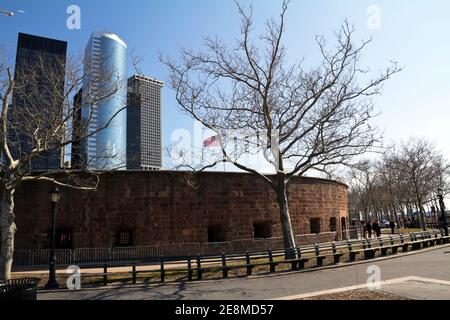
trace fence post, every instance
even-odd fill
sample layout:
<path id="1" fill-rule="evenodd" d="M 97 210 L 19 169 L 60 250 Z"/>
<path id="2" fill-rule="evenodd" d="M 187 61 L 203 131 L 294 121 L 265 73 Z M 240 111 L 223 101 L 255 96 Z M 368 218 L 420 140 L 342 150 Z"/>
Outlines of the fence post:
<path id="1" fill-rule="evenodd" d="M 191 258 L 192 257 L 188 256 L 188 280 L 191 281 L 193 280 L 193 274 L 192 265 Z"/>
<path id="2" fill-rule="evenodd" d="M 33 264 L 32 266 L 32 259 L 33 251 L 31 250 L 29 250 L 29 257 L 28 261 L 29 265 L 29 268 L 32 268 Z"/>
<path id="3" fill-rule="evenodd" d="M 299 259 L 302 258 L 301 247 L 302 246 L 298 246 L 296 249 L 297 253 L 297 255 Z"/>
<path id="4" fill-rule="evenodd" d="M 165 275 L 164 260 L 164 256 L 161 256 L 160 263 L 160 271 L 161 283 L 164 283 L 165 281 Z"/>
<path id="5" fill-rule="evenodd" d="M 223 278 L 228 278 L 228 269 L 226 261 L 226 255 L 224 251 L 222 254 L 222 264 Z"/>
<path id="6" fill-rule="evenodd" d="M 199 254 L 198 254 L 196 258 L 197 268 L 197 280 L 202 280 L 202 275 L 201 262 L 201 258 Z"/>
<path id="7" fill-rule="evenodd" d="M 133 262 L 132 267 L 132 278 L 133 284 L 136 284 L 136 262 Z"/>
<path id="8" fill-rule="evenodd" d="M 252 274 L 252 270 L 250 254 L 248 250 L 246 252 L 246 256 L 247 272 L 247 276 L 253 275 Z"/>
<path id="9" fill-rule="evenodd" d="M 111 248 L 108 248 L 108 260 L 109 262 L 113 261 L 112 256 L 112 252 Z"/>
<path id="10" fill-rule="evenodd" d="M 104 286 L 107 286 L 108 278 L 108 274 L 107 265 L 105 262 L 103 270 L 103 282 Z"/>
<path id="11" fill-rule="evenodd" d="M 321 255 L 320 254 L 320 248 L 318 244 L 316 243 L 314 244 L 315 250 L 316 257 L 317 256 Z"/>
<path id="12" fill-rule="evenodd" d="M 273 256 L 272 250 L 270 248 L 268 251 L 269 262 L 270 264 L 270 273 L 274 273 L 275 271 L 275 266 Z"/>
<path id="13" fill-rule="evenodd" d="M 34 262 L 35 258 L 34 260 L 35 252 L 35 250 L 32 250 L 31 253 L 31 260 L 30 258 L 31 262 L 31 266 L 34 266 Z"/>

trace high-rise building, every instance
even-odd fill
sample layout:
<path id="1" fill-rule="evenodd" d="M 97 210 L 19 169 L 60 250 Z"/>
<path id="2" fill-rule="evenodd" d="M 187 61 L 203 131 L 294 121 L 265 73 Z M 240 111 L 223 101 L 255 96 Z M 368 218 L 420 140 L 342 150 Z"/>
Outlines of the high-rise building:
<path id="1" fill-rule="evenodd" d="M 45 119 L 46 114 L 52 113 L 63 106 L 67 46 L 67 42 L 23 33 L 19 33 L 14 74 L 15 84 L 10 115 L 14 128 L 10 128 L 9 139 L 12 156 L 17 158 L 29 153 L 35 146 L 35 140 L 32 133 L 37 131 L 33 126 L 45 126 L 45 123 L 30 123 L 29 117 L 36 113 L 44 116 L 39 119 Z M 61 150 L 56 150 L 51 152 L 47 152 L 32 160 L 30 164 L 30 170 L 37 171 L 56 170 L 62 167 L 64 161 Z"/>
<path id="2" fill-rule="evenodd" d="M 126 168 L 126 128 L 127 122 L 126 118 L 127 94 L 127 45 L 114 33 L 94 32 L 91 37 L 85 50 L 84 81 L 82 99 L 83 108 L 82 113 L 82 120 L 87 122 L 89 127 L 89 135 L 82 144 L 85 152 L 84 158 L 88 168 L 99 170 L 118 170 Z"/>
<path id="3" fill-rule="evenodd" d="M 160 170 L 162 167 L 162 147 L 161 124 L 161 91 L 165 84 L 161 81 L 139 75 L 135 75 L 128 79 L 128 97 L 127 120 L 127 170 Z"/>
<path id="4" fill-rule="evenodd" d="M 71 141 L 72 139 L 71 152 L 71 163 L 70 167 L 73 169 L 82 169 L 86 167 L 82 145 L 81 137 L 83 133 L 82 130 L 82 88 L 75 95 L 73 99 L 73 109 L 72 130 Z"/>

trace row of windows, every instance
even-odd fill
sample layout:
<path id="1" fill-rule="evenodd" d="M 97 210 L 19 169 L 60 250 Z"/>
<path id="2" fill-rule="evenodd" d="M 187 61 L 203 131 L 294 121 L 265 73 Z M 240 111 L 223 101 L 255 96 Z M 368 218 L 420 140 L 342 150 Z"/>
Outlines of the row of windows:
<path id="1" fill-rule="evenodd" d="M 207 238 L 209 243 L 223 242 L 228 241 L 227 230 L 221 225 L 211 225 L 207 227 Z M 253 222 L 253 231 L 255 239 L 267 239 L 272 237 L 272 222 L 270 221 Z M 69 230 L 57 230 L 56 235 L 56 245 L 58 249 L 69 249 L 73 248 L 73 233 Z M 117 232 L 114 243 L 114 247 L 127 247 L 135 245 L 132 232 L 127 230 L 121 230 Z M 310 224 L 311 234 L 321 234 L 321 218 L 310 218 Z M 329 230 L 332 232 L 336 232 L 338 228 L 337 218 L 332 217 L 329 222 Z"/>
<path id="2" fill-rule="evenodd" d="M 321 223 L 322 218 L 311 218 L 310 221 L 310 228 L 311 234 L 319 234 L 322 232 Z M 329 228 L 330 232 L 334 232 L 338 231 L 337 218 L 331 217 L 329 223 Z"/>
<path id="3" fill-rule="evenodd" d="M 56 230 L 56 249 L 73 249 L 73 232 L 70 230 Z M 124 230 L 122 230 L 116 233 L 114 244 L 115 247 L 125 247 L 132 246 L 133 244 L 132 232 Z"/>

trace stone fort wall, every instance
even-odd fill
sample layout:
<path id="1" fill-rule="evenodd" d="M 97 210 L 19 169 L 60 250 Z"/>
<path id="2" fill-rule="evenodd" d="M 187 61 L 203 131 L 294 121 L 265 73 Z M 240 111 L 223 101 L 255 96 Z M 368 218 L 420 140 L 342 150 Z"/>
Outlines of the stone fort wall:
<path id="1" fill-rule="evenodd" d="M 276 238 L 282 236 L 275 194 L 268 184 L 258 177 L 249 174 L 212 172 L 199 174 L 193 181 L 186 182 L 186 174 L 175 172 L 163 171 L 161 172 L 117 172 L 104 175 L 97 191 L 79 191 L 71 189 L 61 189 L 62 194 L 57 215 L 58 237 L 67 237 L 66 241 L 73 248 L 94 248 L 122 246 L 153 246 L 180 243 L 200 243 L 220 241 L 230 241 L 264 236 Z M 291 181 L 289 188 L 290 211 L 295 234 L 305 235 L 317 232 L 326 232 L 335 231 L 340 239 L 344 228 L 348 227 L 348 187 L 338 182 L 312 178 L 296 178 Z M 16 191 L 16 221 L 18 229 L 16 236 L 16 249 L 33 249 L 48 248 L 50 244 L 51 226 L 51 211 L 48 196 L 49 184 L 41 182 L 31 182 L 24 185 Z"/>

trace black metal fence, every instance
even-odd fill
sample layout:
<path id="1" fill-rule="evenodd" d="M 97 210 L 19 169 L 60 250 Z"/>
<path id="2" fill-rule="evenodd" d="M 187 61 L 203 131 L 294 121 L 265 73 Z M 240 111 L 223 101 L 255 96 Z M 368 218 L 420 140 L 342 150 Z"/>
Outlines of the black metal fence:
<path id="1" fill-rule="evenodd" d="M 379 238 L 351 240 L 302 246 L 295 248 L 289 249 L 246 252 L 242 254 L 227 254 L 223 253 L 219 255 L 187 257 L 185 261 L 168 261 L 161 256 L 159 267 L 145 270 L 137 270 L 139 263 L 135 262 L 128 266 L 131 270 L 127 272 L 111 270 L 109 264 L 104 264 L 102 273 L 83 273 L 83 277 L 90 276 L 103 276 L 102 285 L 120 282 L 136 284 L 139 279 L 145 283 L 163 283 L 167 281 L 191 281 L 204 279 L 204 275 L 208 273 L 209 279 L 228 278 L 231 271 L 235 271 L 233 276 L 249 276 L 255 273 L 274 273 L 278 271 L 302 270 L 308 267 L 320 267 L 330 264 L 335 265 L 341 262 L 344 256 L 348 256 L 347 262 L 356 261 L 357 256 L 364 260 L 376 258 L 376 252 L 381 256 L 396 255 L 402 247 L 402 252 L 406 252 L 410 249 L 416 250 L 449 243 L 450 237 L 446 236 L 440 231 L 432 231 L 393 235 L 386 235 Z M 286 254 L 289 250 L 293 250 L 297 253 L 297 257 L 287 258 Z M 109 278 L 118 275 L 122 277 L 118 280 Z M 168 274 L 172 274 L 172 280 L 167 279 Z M 285 266 L 282 270 L 278 267 Z M 154 275 L 149 279 L 150 274 Z M 94 285 L 99 285 L 97 281 Z M 173 273 L 176 273 L 176 279 Z"/>
<path id="2" fill-rule="evenodd" d="M 92 248 L 64 249 L 56 250 L 56 262 L 58 267 L 65 267 L 74 264 L 81 266 L 100 266 L 107 262 L 110 265 L 124 265 L 129 264 L 134 261 L 138 261 L 142 263 L 152 263 L 159 262 L 162 255 L 167 260 L 173 260 L 184 259 L 189 256 L 194 256 L 198 255 L 205 256 L 212 255 L 242 253 L 248 250 L 256 251 L 275 250 L 279 250 L 284 248 L 283 238 L 271 238 L 269 239 L 248 239 L 225 242 L 213 243 L 186 243 L 157 246 L 130 247 L 108 248 Z M 14 267 L 30 268 L 43 267 L 49 264 L 50 249 L 37 249 L 35 250 L 16 250 L 14 254 Z M 337 240 L 337 232 L 326 233 L 305 235 L 296 236 L 296 240 L 298 244 L 310 244 Z"/>

